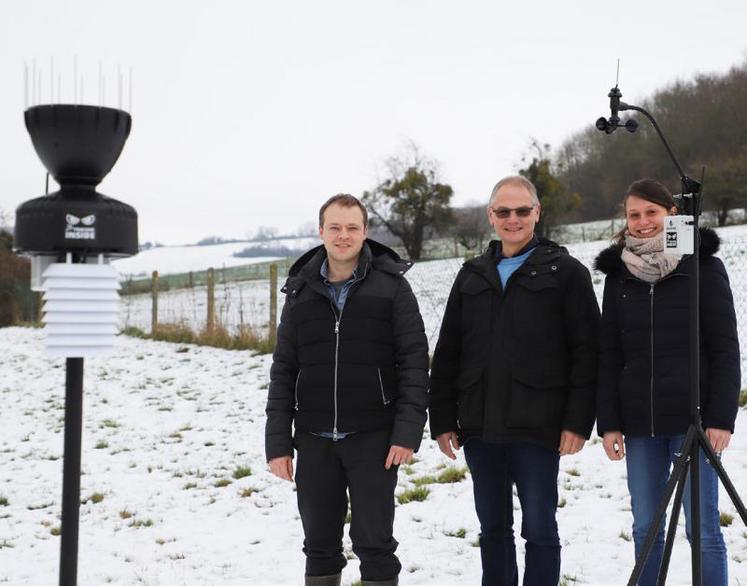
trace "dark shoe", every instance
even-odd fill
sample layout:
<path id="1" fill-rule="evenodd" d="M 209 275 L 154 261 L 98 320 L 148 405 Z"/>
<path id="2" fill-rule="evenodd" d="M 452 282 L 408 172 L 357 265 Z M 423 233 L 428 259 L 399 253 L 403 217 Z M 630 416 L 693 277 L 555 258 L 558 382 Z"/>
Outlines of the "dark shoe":
<path id="1" fill-rule="evenodd" d="M 390 579 L 382 581 L 361 580 L 361 586 L 398 586 L 398 575 Z"/>
<path id="2" fill-rule="evenodd" d="M 340 586 L 341 582 L 341 573 L 333 575 L 321 576 L 305 576 L 305 586 Z"/>

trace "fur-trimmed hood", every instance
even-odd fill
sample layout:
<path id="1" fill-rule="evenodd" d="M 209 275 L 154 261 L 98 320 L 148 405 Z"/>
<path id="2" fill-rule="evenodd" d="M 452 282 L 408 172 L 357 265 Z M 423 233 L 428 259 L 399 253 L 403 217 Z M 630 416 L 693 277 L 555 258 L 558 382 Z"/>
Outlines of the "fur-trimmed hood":
<path id="1" fill-rule="evenodd" d="M 616 244 L 614 244 L 605 249 L 595 258 L 593 266 L 595 270 L 601 271 L 605 274 L 613 274 L 619 271 L 623 264 L 621 257 L 622 247 Z M 699 229 L 700 241 L 699 251 L 701 258 L 710 257 L 714 255 L 719 249 L 721 241 L 719 236 L 713 229 L 700 227 Z"/>

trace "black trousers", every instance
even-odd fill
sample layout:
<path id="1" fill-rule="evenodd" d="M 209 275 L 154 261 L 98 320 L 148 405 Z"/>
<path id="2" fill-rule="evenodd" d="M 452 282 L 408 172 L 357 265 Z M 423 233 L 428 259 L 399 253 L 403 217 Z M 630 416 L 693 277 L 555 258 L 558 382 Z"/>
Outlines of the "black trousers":
<path id="1" fill-rule="evenodd" d="M 394 492 L 397 481 L 397 467 L 393 466 L 388 470 L 383 467 L 389 450 L 390 431 L 381 431 L 356 433 L 337 441 L 307 433 L 296 433 L 295 443 L 298 454 L 296 476 L 298 506 L 303 525 L 305 537 L 303 550 L 306 555 L 306 576 L 336 575 L 347 563 L 343 554 L 342 541 L 345 518 L 347 513 L 349 491 L 351 515 L 350 535 L 354 552 L 360 561 L 361 576 L 363 580 L 388 580 L 398 575 L 402 565 L 394 553 L 398 544 L 393 537 L 394 505 Z"/>

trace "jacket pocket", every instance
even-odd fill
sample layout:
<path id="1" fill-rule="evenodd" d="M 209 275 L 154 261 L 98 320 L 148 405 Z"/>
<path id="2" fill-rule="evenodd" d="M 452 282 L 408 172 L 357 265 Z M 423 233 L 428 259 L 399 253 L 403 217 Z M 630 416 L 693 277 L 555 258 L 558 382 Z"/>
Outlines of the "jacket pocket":
<path id="1" fill-rule="evenodd" d="M 513 376 L 510 385 L 509 403 L 506 423 L 508 428 L 531 429 L 560 427 L 562 423 L 567 395 L 565 386 L 534 386 Z"/>
<path id="2" fill-rule="evenodd" d="M 294 392 L 294 397 L 295 409 L 298 410 L 299 408 L 299 384 L 301 376 L 301 372 L 300 368 L 295 381 Z"/>
<path id="3" fill-rule="evenodd" d="M 395 402 L 398 394 L 397 390 L 395 370 L 392 366 L 376 367 L 376 382 L 378 391 L 379 403 L 387 406 Z"/>
<path id="4" fill-rule="evenodd" d="M 458 409 L 458 422 L 461 429 L 471 430 L 482 429 L 483 425 L 484 405 L 484 396 L 483 373 L 481 369 L 476 369 L 460 373 L 456 381 L 458 393 L 457 397 Z"/>

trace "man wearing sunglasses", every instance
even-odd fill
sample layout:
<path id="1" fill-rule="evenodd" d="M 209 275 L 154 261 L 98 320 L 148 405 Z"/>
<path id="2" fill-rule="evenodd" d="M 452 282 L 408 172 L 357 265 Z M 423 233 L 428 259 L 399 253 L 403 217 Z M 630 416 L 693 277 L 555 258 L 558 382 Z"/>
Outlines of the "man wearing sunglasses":
<path id="1" fill-rule="evenodd" d="M 541 209 L 535 186 L 523 176 L 509 176 L 496 183 L 487 206 L 488 219 L 498 237 L 482 255 L 463 264 L 450 293 L 432 363 L 430 419 L 431 434 L 445 455 L 455 460 L 455 451 L 463 446 L 473 482 L 475 505 L 481 528 L 480 541 L 484 585 L 514 586 L 520 582 L 513 531 L 513 484 L 517 489 L 522 512 L 521 536 L 526 540 L 524 586 L 557 586 L 560 572 L 560 544 L 556 519 L 559 457 L 580 451 L 593 427 L 599 311 L 588 270 L 556 243 L 534 235 Z"/>

